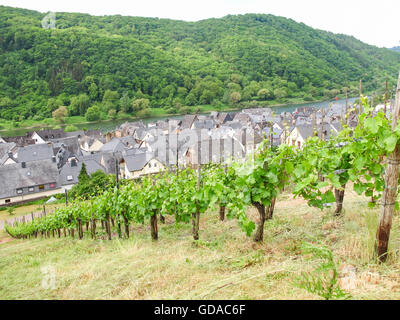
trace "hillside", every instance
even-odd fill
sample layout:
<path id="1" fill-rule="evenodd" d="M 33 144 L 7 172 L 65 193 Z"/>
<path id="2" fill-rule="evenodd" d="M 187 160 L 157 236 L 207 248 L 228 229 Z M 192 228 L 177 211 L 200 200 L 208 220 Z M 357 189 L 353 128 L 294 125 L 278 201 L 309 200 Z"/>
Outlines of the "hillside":
<path id="1" fill-rule="evenodd" d="M 285 18 L 262 14 L 230 15 L 220 19 L 209 19 L 196 22 L 187 22 L 164 19 L 115 16 L 93 16 L 75 13 L 56 13 L 56 29 L 42 29 L 41 21 L 45 14 L 33 11 L 0 6 L 0 118 L 11 120 L 33 119 L 38 120 L 48 117 L 61 105 L 67 106 L 69 115 L 84 115 L 90 106 L 97 105 L 103 114 L 118 112 L 133 114 L 148 108 L 168 108 L 171 114 L 184 106 L 232 104 L 249 101 L 265 103 L 293 98 L 309 101 L 336 97 L 347 86 L 353 94 L 358 91 L 358 81 L 362 77 L 365 91 L 380 90 L 387 74 L 392 84 L 400 66 L 400 55 L 387 49 L 381 49 L 363 43 L 352 37 L 317 30 Z"/>
<path id="2" fill-rule="evenodd" d="M 282 195 L 277 203 L 275 219 L 267 222 L 265 229 L 266 238 L 263 244 L 256 244 L 241 231 L 234 220 L 218 221 L 218 212 L 209 212 L 202 217 L 200 229 L 202 240 L 194 242 L 191 237 L 191 223 L 175 223 L 172 217 L 168 217 L 165 225 L 160 224 L 160 240 L 156 242 L 150 240 L 148 226 L 133 225 L 131 238 L 118 241 L 91 240 L 88 233 L 83 241 L 61 238 L 22 240 L 0 239 L 0 268 L 2 272 L 0 279 L 0 299 L 251 299 L 322 299 L 317 296 L 295 286 L 294 279 L 304 271 L 312 271 L 321 264 L 321 260 L 313 258 L 300 250 L 303 241 L 310 241 L 330 247 L 338 264 L 340 284 L 355 299 L 399 299 L 399 257 L 395 254 L 386 265 L 375 264 L 371 259 L 379 209 L 368 209 L 366 199 L 349 190 L 345 200 L 345 214 L 342 218 L 333 217 L 333 209 L 324 212 L 308 207 L 305 201 L 289 199 L 287 194 Z M 396 215 L 393 226 L 392 242 L 397 244 L 399 240 L 399 217 Z M 42 283 L 53 269 L 55 277 L 54 288 L 43 287 Z M 252 211 L 248 214 L 254 218 L 258 215 Z"/>
<path id="3" fill-rule="evenodd" d="M 398 52 L 400 52 L 400 46 L 395 47 L 391 48 L 391 50 Z"/>

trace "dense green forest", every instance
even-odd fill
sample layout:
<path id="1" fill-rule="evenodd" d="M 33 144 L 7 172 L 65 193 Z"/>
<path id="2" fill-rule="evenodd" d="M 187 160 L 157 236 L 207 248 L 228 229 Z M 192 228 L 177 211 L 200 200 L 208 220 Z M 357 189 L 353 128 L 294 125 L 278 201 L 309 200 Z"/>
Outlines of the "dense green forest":
<path id="1" fill-rule="evenodd" d="M 363 80 L 364 92 L 382 91 L 387 76 L 392 88 L 400 66 L 400 53 L 367 45 L 352 37 L 318 30 L 285 18 L 262 14 L 230 15 L 220 19 L 209 19 L 196 22 L 175 21 L 167 19 L 116 16 L 94 16 L 76 13 L 56 13 L 56 29 L 42 28 L 42 19 L 47 14 L 29 10 L 0 6 L 0 118 L 15 121 L 26 119 L 39 120 L 53 116 L 62 119 L 67 116 L 86 115 L 87 120 L 97 120 L 100 115 L 114 117 L 123 114 L 144 116 L 156 108 L 162 108 L 170 113 L 183 112 L 186 106 L 205 105 L 267 105 L 272 102 L 283 102 L 293 99 L 308 101 L 335 97 L 347 91 L 351 94 L 358 93 L 359 79 Z"/>

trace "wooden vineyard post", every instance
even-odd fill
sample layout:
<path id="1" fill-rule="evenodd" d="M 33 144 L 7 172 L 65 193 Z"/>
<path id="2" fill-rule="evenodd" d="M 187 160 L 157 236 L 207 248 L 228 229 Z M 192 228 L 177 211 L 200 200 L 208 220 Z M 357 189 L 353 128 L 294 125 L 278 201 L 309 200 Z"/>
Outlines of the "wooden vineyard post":
<path id="1" fill-rule="evenodd" d="M 106 216 L 106 223 L 105 221 L 106 226 L 106 230 L 108 235 L 108 239 L 111 240 L 112 240 L 111 229 L 111 222 L 110 215 L 107 209 Z"/>
<path id="2" fill-rule="evenodd" d="M 386 76 L 385 87 L 385 94 L 384 101 L 385 99 L 384 104 L 384 111 L 386 117 L 387 109 L 387 102 L 388 96 L 387 98 L 388 88 L 388 80 Z"/>
<path id="3" fill-rule="evenodd" d="M 326 111 L 325 109 L 321 109 L 321 115 L 322 113 L 320 128 L 320 138 L 321 140 L 325 140 L 325 134 L 324 127 Z"/>
<path id="4" fill-rule="evenodd" d="M 220 206 L 219 215 L 220 221 L 224 221 L 225 219 L 225 206 Z"/>
<path id="5" fill-rule="evenodd" d="M 92 239 L 96 239 L 96 224 L 93 212 L 93 203 L 92 198 L 90 199 L 91 203 L 91 231 Z"/>
<path id="6" fill-rule="evenodd" d="M 273 122 L 271 122 L 273 121 L 269 122 L 270 129 L 269 136 L 269 140 L 270 148 L 272 151 L 273 143 Z"/>
<path id="7" fill-rule="evenodd" d="M 380 218 L 375 245 L 375 254 L 381 262 L 385 262 L 387 258 L 389 237 L 396 199 L 399 173 L 400 155 L 400 145 L 397 144 L 393 152 L 388 156 L 387 165 L 385 172 L 385 188 L 383 192 L 381 205 Z M 396 100 L 392 116 L 392 131 L 396 128 L 398 122 L 400 110 L 400 74 L 399 76 L 396 94 Z"/>
<path id="8" fill-rule="evenodd" d="M 225 219 L 225 206 L 221 206 L 220 204 L 219 213 L 219 219 L 220 221 L 224 221 Z M 221 146 L 220 144 L 219 151 L 219 164 L 222 165 L 222 157 Z M 226 176 L 227 171 L 227 167 L 225 163 L 224 166 L 224 172 Z"/>
<path id="9" fill-rule="evenodd" d="M 153 214 L 150 219 L 151 235 L 152 239 L 154 240 L 158 240 L 158 233 L 157 216 L 157 210 L 155 210 L 154 209 Z"/>
<path id="10" fill-rule="evenodd" d="M 339 189 L 335 188 L 334 192 L 335 192 L 336 205 L 336 209 L 335 210 L 334 215 L 338 216 L 341 214 L 343 206 L 343 202 L 345 193 L 345 189 L 346 185 L 345 184 L 341 186 L 342 188 L 343 189 Z"/>
<path id="11" fill-rule="evenodd" d="M 165 224 L 165 218 L 162 214 L 161 211 L 159 214 L 160 218 L 160 222 L 163 224 Z M 155 185 L 155 180 L 153 176 L 153 185 Z M 164 177 L 163 173 L 161 173 L 162 178 Z"/>
<path id="12" fill-rule="evenodd" d="M 192 232 L 194 240 L 198 240 L 199 238 L 199 226 L 200 214 L 200 210 L 198 200 L 196 200 L 196 212 L 194 213 L 192 213 L 192 225 L 193 227 Z M 200 166 L 200 160 L 197 169 L 197 191 L 200 191 L 200 175 L 201 171 Z"/>
<path id="13" fill-rule="evenodd" d="M 124 220 L 125 232 L 127 238 L 129 238 L 129 221 L 127 217 L 126 218 L 126 213 L 125 210 L 122 214 L 123 220 Z"/>
<path id="14" fill-rule="evenodd" d="M 78 219 L 78 231 L 79 239 L 82 239 L 83 238 L 83 234 L 82 223 L 81 219 L 78 218 L 77 221 Z"/>
<path id="15" fill-rule="evenodd" d="M 266 218 L 267 220 L 271 220 L 273 217 L 274 210 L 276 201 L 276 197 L 275 197 L 273 198 L 272 199 L 270 205 L 268 207 L 268 212 L 266 212 Z"/>
<path id="16" fill-rule="evenodd" d="M 119 181 L 119 167 L 118 160 L 116 157 L 115 161 L 115 165 L 116 183 L 116 190 L 117 194 L 116 201 L 118 202 Z M 122 238 L 121 226 L 120 217 L 119 213 L 117 212 L 116 218 L 117 222 L 117 231 L 119 238 Z"/>

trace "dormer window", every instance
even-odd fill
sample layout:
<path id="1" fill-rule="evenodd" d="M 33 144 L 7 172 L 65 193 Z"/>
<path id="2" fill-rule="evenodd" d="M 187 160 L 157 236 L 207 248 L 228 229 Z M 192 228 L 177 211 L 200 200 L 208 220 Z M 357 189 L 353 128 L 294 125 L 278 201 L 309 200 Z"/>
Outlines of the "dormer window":
<path id="1" fill-rule="evenodd" d="M 17 192 L 17 194 L 22 194 L 23 192 L 22 188 L 16 190 Z"/>

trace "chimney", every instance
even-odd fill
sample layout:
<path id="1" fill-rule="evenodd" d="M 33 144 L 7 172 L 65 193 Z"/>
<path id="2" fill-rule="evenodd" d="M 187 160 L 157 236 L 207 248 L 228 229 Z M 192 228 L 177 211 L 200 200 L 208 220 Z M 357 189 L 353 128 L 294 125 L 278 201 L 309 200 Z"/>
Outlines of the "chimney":
<path id="1" fill-rule="evenodd" d="M 21 166 L 22 168 L 26 168 L 26 162 L 21 162 Z"/>
<path id="2" fill-rule="evenodd" d="M 54 156 L 52 156 L 52 162 L 55 163 L 56 163 L 56 157 Z"/>
<path id="3" fill-rule="evenodd" d="M 13 157 L 13 153 L 12 152 L 8 152 L 8 155 L 11 159 Z"/>

